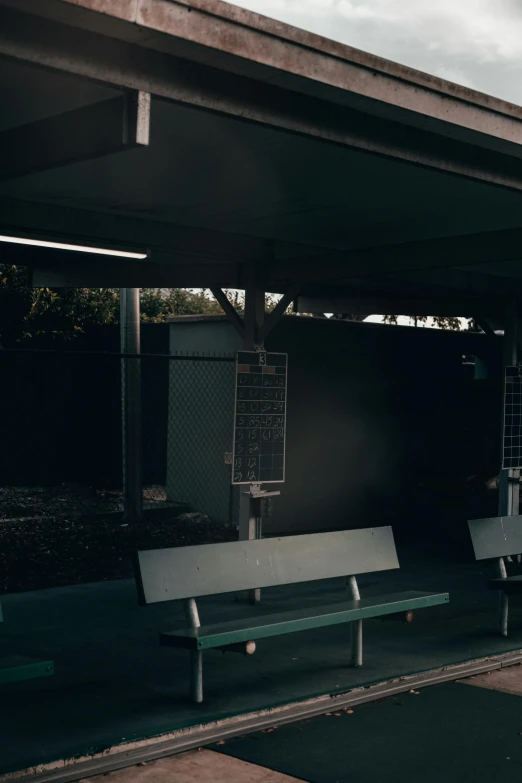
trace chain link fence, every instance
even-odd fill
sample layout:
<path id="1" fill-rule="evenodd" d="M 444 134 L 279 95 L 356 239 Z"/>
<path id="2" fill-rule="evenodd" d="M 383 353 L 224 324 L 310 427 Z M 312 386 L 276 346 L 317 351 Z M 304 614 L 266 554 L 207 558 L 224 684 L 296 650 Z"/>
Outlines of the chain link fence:
<path id="1" fill-rule="evenodd" d="M 168 370 L 168 401 L 165 493 L 167 500 L 185 503 L 191 506 L 195 513 L 203 513 L 216 522 L 235 522 L 237 518 L 237 494 L 231 485 L 231 466 L 225 455 L 232 451 L 234 407 L 235 361 L 234 356 L 189 356 L 178 355 L 170 358 Z"/>
<path id="2" fill-rule="evenodd" d="M 2 431 L 0 458 L 0 567 L 0 591 L 128 575 L 126 568 L 118 569 L 123 537 L 131 527 L 124 518 L 124 450 L 122 416 L 122 391 L 129 362 L 139 363 L 141 438 L 141 487 L 136 488 L 143 505 L 143 520 L 131 546 L 170 546 L 235 538 L 239 495 L 231 485 L 231 467 L 224 458 L 232 449 L 235 355 L 143 355 L 138 359 L 112 353 L 21 350 L 0 352 Z M 82 549 L 84 562 L 91 561 L 87 576 L 83 564 L 77 575 L 65 574 Z M 15 559 L 24 578 L 9 578 Z M 49 556 L 54 548 L 62 553 L 50 567 Z M 54 573 L 50 582 L 41 574 L 44 568 Z M 93 563 L 106 560 L 93 572 Z M 63 579 L 56 573 L 63 568 Z"/>

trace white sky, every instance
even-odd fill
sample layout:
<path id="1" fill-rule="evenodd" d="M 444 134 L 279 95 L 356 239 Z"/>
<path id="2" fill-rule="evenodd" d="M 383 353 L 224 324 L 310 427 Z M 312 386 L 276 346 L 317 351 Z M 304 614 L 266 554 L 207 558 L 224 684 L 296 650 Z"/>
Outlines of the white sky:
<path id="1" fill-rule="evenodd" d="M 409 316 L 398 316 L 397 323 L 403 326 L 414 326 L 414 324 Z M 439 328 L 437 324 L 434 323 L 432 318 L 428 318 L 427 322 L 418 322 L 418 328 Z M 382 323 L 383 317 L 382 315 L 371 315 L 364 320 L 367 322 Z M 467 329 L 468 320 L 465 318 L 460 318 L 461 329 Z"/>
<path id="2" fill-rule="evenodd" d="M 358 48 L 522 105 L 522 0 L 237 0 L 234 4 L 318 33 Z"/>

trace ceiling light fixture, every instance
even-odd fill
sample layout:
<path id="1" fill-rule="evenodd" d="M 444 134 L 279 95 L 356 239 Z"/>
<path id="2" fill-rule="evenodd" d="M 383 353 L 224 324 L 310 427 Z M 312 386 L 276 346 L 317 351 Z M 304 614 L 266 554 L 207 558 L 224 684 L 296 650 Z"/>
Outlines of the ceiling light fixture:
<path id="1" fill-rule="evenodd" d="M 101 255 L 113 256 L 134 259 L 144 259 L 148 257 L 148 252 L 143 252 L 139 253 L 124 250 L 85 246 L 56 242 L 18 237 L 0 235 L 0 242 L 33 246 L 60 250 L 64 250 Z"/>

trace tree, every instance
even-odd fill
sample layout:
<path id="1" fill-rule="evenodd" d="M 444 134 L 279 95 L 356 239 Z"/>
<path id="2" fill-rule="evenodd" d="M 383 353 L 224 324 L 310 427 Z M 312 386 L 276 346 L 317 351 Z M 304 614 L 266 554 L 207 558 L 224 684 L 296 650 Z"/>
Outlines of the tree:
<path id="1" fill-rule="evenodd" d="M 141 290 L 140 300 L 141 312 L 141 320 L 145 322 L 157 323 L 166 321 L 169 317 L 177 315 L 213 314 L 222 314 L 223 310 L 217 301 L 204 289 L 197 291 L 176 288 L 168 289 L 149 288 Z"/>
<path id="2" fill-rule="evenodd" d="M 446 330 L 462 330 L 462 324 L 459 317 L 431 316 L 434 322 L 438 328 Z M 426 323 L 429 317 L 425 316 L 409 316 L 410 321 L 414 326 L 418 326 L 421 323 Z M 398 315 L 384 315 L 382 320 L 385 323 L 397 325 L 398 321 Z M 471 329 L 473 321 L 469 319 L 468 324 L 468 329 Z"/>
<path id="3" fill-rule="evenodd" d="M 119 288 L 66 288 L 58 289 L 30 287 L 27 268 L 14 265 L 0 263 L 0 347 L 7 348 L 30 342 L 39 346 L 68 341 L 91 326 L 119 324 Z M 198 290 L 174 288 L 143 288 L 140 297 L 142 322 L 160 323 L 175 315 L 223 314 L 222 308 L 206 288 Z M 244 311 L 244 293 L 227 289 L 226 293 L 232 303 L 240 313 Z M 265 297 L 265 308 L 268 313 L 275 307 L 279 297 L 268 293 Z"/>
<path id="4" fill-rule="evenodd" d="M 29 287 L 27 268 L 6 264 L 0 264 L 0 345 L 6 348 L 30 342 L 40 345 L 71 340 L 91 325 L 119 324 L 119 288 L 79 288 L 57 289 Z M 224 312 L 216 301 L 206 290 L 194 291 L 187 289 L 155 289 L 141 289 L 141 317 L 144 322 L 162 322 L 172 315 L 208 314 Z"/>

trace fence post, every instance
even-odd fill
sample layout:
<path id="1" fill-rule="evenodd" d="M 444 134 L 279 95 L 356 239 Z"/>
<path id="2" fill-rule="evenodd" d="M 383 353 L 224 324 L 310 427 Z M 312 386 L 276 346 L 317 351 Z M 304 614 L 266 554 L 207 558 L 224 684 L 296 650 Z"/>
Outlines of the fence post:
<path id="1" fill-rule="evenodd" d="M 141 389 L 141 363 L 139 359 L 124 357 L 121 362 L 122 374 L 122 454 L 123 494 L 124 517 L 127 522 L 139 522 L 143 515 L 142 459 Z M 120 288 L 120 338 L 122 354 L 139 356 L 140 351 L 140 288 Z"/>
<path id="2" fill-rule="evenodd" d="M 519 472 L 514 470 L 501 469 L 499 484 L 499 516 L 519 515 L 519 486 L 515 479 L 519 477 Z M 519 328 L 517 306 L 511 302 L 511 306 L 507 308 L 504 317 L 504 373 L 506 366 L 513 366 L 518 364 L 518 332 Z M 503 426 L 502 428 L 502 438 L 503 436 Z"/>
<path id="3" fill-rule="evenodd" d="M 519 486 L 518 481 L 520 474 L 520 470 L 505 469 L 501 468 L 499 482 L 499 516 L 519 515 Z M 515 303 L 511 303 L 510 307 L 506 310 L 504 318 L 504 376 L 506 366 L 513 366 L 518 364 L 518 311 Z M 500 630 L 503 636 L 508 636 L 508 594 L 499 590 L 499 602 L 498 613 Z M 498 559 L 497 570 L 499 578 L 506 578 L 507 574 L 505 562 L 502 557 Z M 502 423 L 502 432 L 501 437 L 503 450 L 504 424 L 504 417 Z M 503 404 L 503 418 L 505 413 Z"/>

